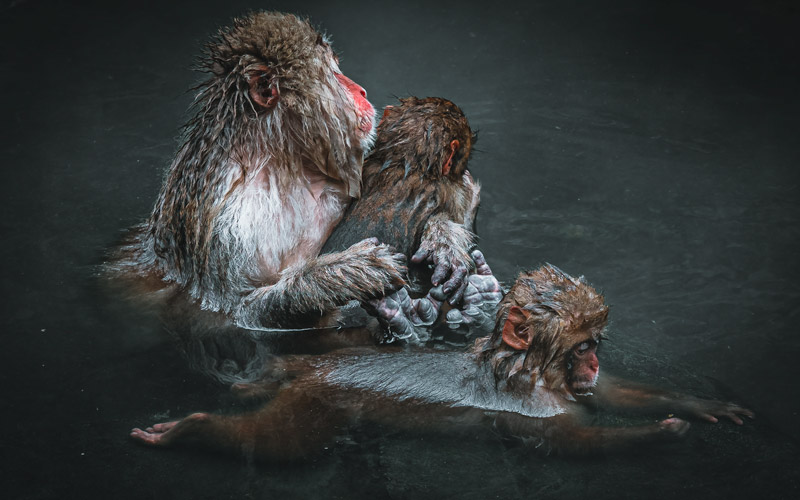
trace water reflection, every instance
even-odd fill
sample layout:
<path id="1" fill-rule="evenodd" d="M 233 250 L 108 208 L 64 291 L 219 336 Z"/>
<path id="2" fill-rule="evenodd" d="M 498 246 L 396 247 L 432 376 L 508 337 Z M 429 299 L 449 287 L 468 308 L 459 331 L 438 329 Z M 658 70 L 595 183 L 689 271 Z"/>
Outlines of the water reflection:
<path id="1" fill-rule="evenodd" d="M 304 354 L 317 355 L 340 349 L 363 346 L 376 346 L 379 339 L 387 338 L 384 326 L 355 303 L 337 311 L 333 326 L 289 329 L 265 329 L 256 330 L 240 328 L 226 315 L 212 311 L 203 310 L 182 295 L 176 295 L 162 309 L 149 311 L 157 316 L 177 348 L 192 368 L 225 384 L 229 384 L 258 381 L 279 356 Z M 462 350 L 476 338 L 489 332 L 484 329 L 463 325 L 453 328 L 442 322 L 430 328 L 426 335 L 427 341 L 410 343 L 388 336 L 394 348 L 426 347 L 430 349 L 451 349 Z"/>

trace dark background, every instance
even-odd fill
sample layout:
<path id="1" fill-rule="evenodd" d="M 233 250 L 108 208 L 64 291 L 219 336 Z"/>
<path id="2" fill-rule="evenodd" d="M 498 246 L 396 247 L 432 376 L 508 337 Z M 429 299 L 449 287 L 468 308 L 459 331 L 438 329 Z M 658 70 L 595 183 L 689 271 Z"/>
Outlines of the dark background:
<path id="1" fill-rule="evenodd" d="M 799 491 L 797 361 L 800 357 L 798 286 L 798 115 L 798 7 L 791 1 L 581 2 L 482 3 L 411 1 L 399 3 L 273 2 L 61 2 L 0 1 L 0 89 L 2 320 L 2 495 L 6 498 L 523 498 L 623 498 L 794 498 Z M 378 109 L 405 95 L 448 97 L 461 106 L 481 136 L 470 168 L 485 186 L 478 224 L 482 247 L 499 278 L 510 282 L 519 270 L 550 262 L 573 274 L 582 274 L 604 291 L 613 311 L 605 368 L 660 385 L 741 402 L 758 413 L 746 426 L 695 423 L 685 441 L 636 455 L 583 460 L 546 457 L 483 435 L 468 439 L 362 431 L 308 465 L 253 465 L 228 456 L 144 449 L 127 440 L 128 429 L 194 411 L 230 408 L 226 388 L 189 369 L 158 324 L 107 301 L 92 276 L 105 251 L 127 227 L 149 214 L 193 95 L 188 90 L 200 77 L 189 68 L 209 34 L 236 15 L 258 8 L 299 12 L 332 34 L 346 74 L 365 87 Z"/>

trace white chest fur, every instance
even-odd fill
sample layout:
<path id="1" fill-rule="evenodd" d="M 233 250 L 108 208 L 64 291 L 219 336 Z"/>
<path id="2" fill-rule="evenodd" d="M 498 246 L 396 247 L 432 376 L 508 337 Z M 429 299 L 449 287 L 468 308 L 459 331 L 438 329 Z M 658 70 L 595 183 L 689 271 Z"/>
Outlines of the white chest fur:
<path id="1" fill-rule="evenodd" d="M 226 255 L 235 256 L 235 262 L 228 263 L 228 276 L 236 276 L 265 285 L 278 281 L 280 271 L 293 264 L 316 256 L 333 228 L 341 218 L 348 199 L 338 185 L 327 182 L 307 182 L 301 178 L 289 185 L 279 186 L 275 173 L 262 171 L 246 180 L 245 185 L 230 196 L 219 215 L 216 234 L 217 242 L 227 248 Z"/>

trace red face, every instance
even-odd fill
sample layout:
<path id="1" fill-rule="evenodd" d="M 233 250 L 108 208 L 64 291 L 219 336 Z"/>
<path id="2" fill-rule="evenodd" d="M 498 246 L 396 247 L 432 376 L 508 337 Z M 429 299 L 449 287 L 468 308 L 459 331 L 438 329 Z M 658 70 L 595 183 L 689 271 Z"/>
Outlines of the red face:
<path id="1" fill-rule="evenodd" d="M 597 342 L 590 339 L 575 346 L 572 351 L 572 355 L 570 379 L 570 387 L 577 393 L 585 392 L 591 389 L 596 383 L 599 371 L 599 361 L 596 354 Z"/>
<path id="2" fill-rule="evenodd" d="M 341 84 L 348 92 L 351 96 L 355 104 L 359 123 L 358 127 L 360 131 L 366 135 L 372 131 L 374 124 L 374 108 L 368 100 L 366 91 L 359 85 L 341 73 L 335 74 Z"/>

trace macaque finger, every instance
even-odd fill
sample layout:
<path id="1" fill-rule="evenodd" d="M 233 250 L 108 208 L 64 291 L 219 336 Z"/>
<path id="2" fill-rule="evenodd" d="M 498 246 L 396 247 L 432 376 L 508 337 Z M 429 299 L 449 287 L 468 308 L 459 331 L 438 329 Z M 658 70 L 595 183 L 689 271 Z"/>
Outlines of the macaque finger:
<path id="1" fill-rule="evenodd" d="M 419 319 L 421 325 L 429 325 L 436 321 L 439 311 L 441 302 L 437 301 L 428 295 L 425 298 L 414 300 L 414 308 Z"/>
<path id="2" fill-rule="evenodd" d="M 462 305 L 462 309 L 469 305 L 478 305 L 483 303 L 483 298 L 481 293 L 475 285 L 475 280 L 473 280 L 473 276 L 470 276 L 466 285 Z"/>
<path id="3" fill-rule="evenodd" d="M 417 251 L 411 258 L 411 262 L 418 264 L 425 261 L 429 258 L 431 253 L 431 249 L 424 247 L 426 246 L 421 246 Z"/>
<path id="4" fill-rule="evenodd" d="M 412 325 L 420 325 L 423 321 L 419 316 L 417 305 L 417 301 L 412 299 L 405 287 L 396 292 L 400 307 L 399 313 L 403 315 L 408 322 Z"/>
<path id="5" fill-rule="evenodd" d="M 744 423 L 742 416 L 745 416 L 750 418 L 754 418 L 753 412 L 747 409 L 740 407 L 737 405 L 729 405 L 728 410 L 724 415 L 738 425 L 743 425 Z"/>
<path id="6" fill-rule="evenodd" d="M 469 283 L 466 279 L 468 271 L 466 267 L 462 266 L 458 266 L 453 271 L 448 281 L 443 286 L 443 291 L 451 295 L 449 302 L 452 305 L 459 303 L 462 299 L 466 288 Z"/>
<path id="7" fill-rule="evenodd" d="M 412 299 L 406 288 L 401 289 L 381 299 L 377 299 L 370 302 L 377 315 L 394 334 L 396 338 L 405 339 L 411 337 L 421 338 L 426 330 L 417 328 L 431 325 L 438 316 L 440 302 L 434 298 Z"/>
<path id="8" fill-rule="evenodd" d="M 453 329 L 457 329 L 464 321 L 464 317 L 461 311 L 457 309 L 451 309 L 447 314 L 445 319 L 447 324 L 449 328 Z"/>
<path id="9" fill-rule="evenodd" d="M 438 258 L 434 257 L 434 262 L 436 266 L 433 274 L 431 278 L 431 281 L 434 286 L 438 286 L 447 277 L 451 270 L 451 266 L 449 260 L 446 258 Z"/>
<path id="10" fill-rule="evenodd" d="M 156 445 L 160 439 L 160 435 L 155 435 L 152 431 L 148 430 L 143 430 L 139 428 L 133 428 L 130 433 L 130 437 L 141 443 L 151 445 Z"/>
<path id="11" fill-rule="evenodd" d="M 392 293 L 392 295 L 387 296 L 380 299 L 375 299 L 368 302 L 375 310 L 377 316 L 387 322 L 389 322 L 400 310 L 399 302 L 395 300 Z"/>
<path id="12" fill-rule="evenodd" d="M 498 302 L 503 298 L 503 293 L 500 284 L 493 275 L 470 275 L 468 279 L 474 290 L 474 295 L 478 296 L 468 298 L 473 302 Z M 470 295 L 469 290 L 466 295 Z"/>
<path id="13" fill-rule="evenodd" d="M 447 298 L 447 294 L 445 294 L 441 286 L 437 286 L 429 290 L 428 295 L 429 296 L 439 302 L 444 302 Z"/>
<path id="14" fill-rule="evenodd" d="M 710 414 L 706 413 L 702 413 L 698 415 L 698 417 L 711 423 L 718 423 L 718 418 Z"/>
<path id="15" fill-rule="evenodd" d="M 154 424 L 152 427 L 155 430 L 152 432 L 157 432 L 161 433 L 166 432 L 178 424 L 180 421 L 176 420 L 176 421 L 167 422 Z"/>
<path id="16" fill-rule="evenodd" d="M 464 323 L 469 325 L 481 323 L 485 318 L 487 316 L 482 309 L 476 306 L 472 305 L 461 311 L 464 318 Z"/>
<path id="17" fill-rule="evenodd" d="M 737 408 L 736 412 L 741 414 L 751 419 L 755 419 L 755 415 L 754 412 L 748 409 L 740 407 L 737 407 Z"/>
<path id="18" fill-rule="evenodd" d="M 462 301 L 467 287 L 469 282 L 464 281 L 460 286 L 453 294 L 449 301 L 450 305 L 456 305 Z"/>
<path id="19" fill-rule="evenodd" d="M 476 267 L 476 273 L 479 275 L 484 275 L 484 276 L 493 274 L 483 254 L 480 250 L 474 250 L 471 255 Z"/>

